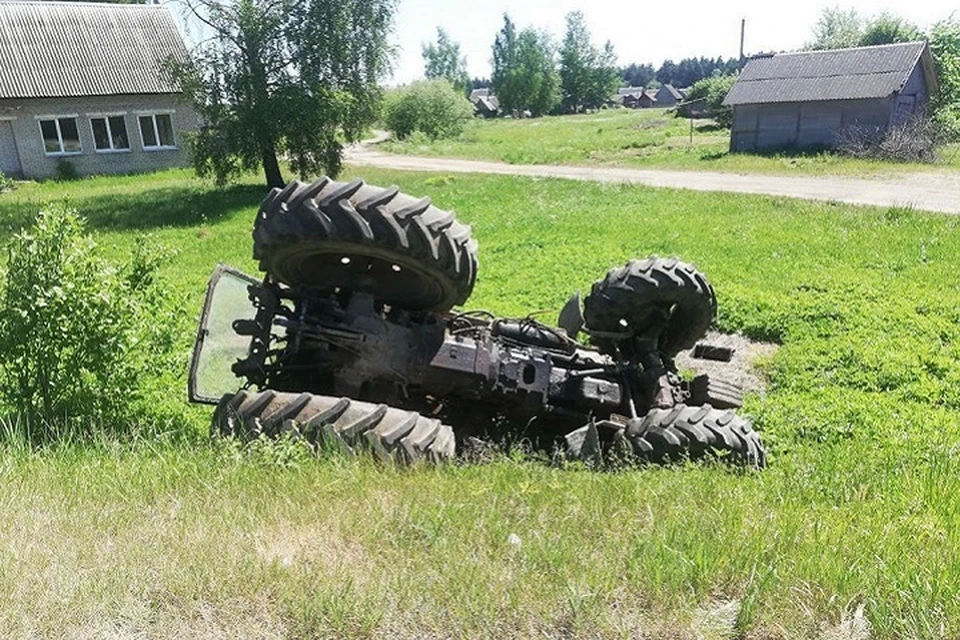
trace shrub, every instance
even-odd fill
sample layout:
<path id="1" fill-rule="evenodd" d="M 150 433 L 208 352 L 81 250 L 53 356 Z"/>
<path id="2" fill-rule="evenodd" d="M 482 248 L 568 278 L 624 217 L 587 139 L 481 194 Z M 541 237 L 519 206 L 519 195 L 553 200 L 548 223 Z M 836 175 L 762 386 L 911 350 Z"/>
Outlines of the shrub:
<path id="1" fill-rule="evenodd" d="M 62 158 L 57 162 L 56 169 L 56 179 L 59 181 L 74 181 L 79 179 L 80 177 L 79 173 L 74 165 L 68 160 Z"/>
<path id="2" fill-rule="evenodd" d="M 14 180 L 7 176 L 2 172 L 0 172 L 0 193 L 8 191 L 12 191 L 16 187 Z"/>
<path id="3" fill-rule="evenodd" d="M 725 76 L 713 76 L 700 80 L 693 85 L 685 98 L 685 102 L 691 102 L 697 100 L 702 100 L 704 105 L 702 109 L 721 126 L 730 127 L 732 123 L 732 108 L 723 106 L 723 102 L 737 78 L 734 74 Z M 697 105 L 692 105 L 694 111 L 700 111 L 701 107 Z"/>
<path id="4" fill-rule="evenodd" d="M 849 127 L 839 132 L 837 148 L 840 152 L 851 157 L 899 162 L 936 162 L 936 150 L 944 141 L 944 130 L 929 117 L 916 117 L 903 124 L 886 130 L 868 129 L 857 127 Z"/>
<path id="5" fill-rule="evenodd" d="M 154 277 L 158 261 L 141 241 L 127 264 L 115 268 L 100 257 L 96 244 L 85 234 L 82 221 L 75 212 L 59 206 L 39 213 L 30 229 L 15 236 L 6 247 L 7 269 L 0 279 L 0 407 L 27 423 L 34 438 L 45 442 L 63 435 L 82 436 L 106 430 L 117 430 L 130 423 L 135 402 L 140 398 L 143 381 L 154 371 L 169 369 L 175 328 Z"/>
<path id="6" fill-rule="evenodd" d="M 446 80 L 439 79 L 428 81 L 420 81 L 396 90 L 387 96 L 384 109 L 386 126 L 397 139 L 405 139 L 415 131 L 419 131 L 432 139 L 455 137 L 461 133 L 466 123 L 473 117 L 474 109 L 470 102 Z"/>

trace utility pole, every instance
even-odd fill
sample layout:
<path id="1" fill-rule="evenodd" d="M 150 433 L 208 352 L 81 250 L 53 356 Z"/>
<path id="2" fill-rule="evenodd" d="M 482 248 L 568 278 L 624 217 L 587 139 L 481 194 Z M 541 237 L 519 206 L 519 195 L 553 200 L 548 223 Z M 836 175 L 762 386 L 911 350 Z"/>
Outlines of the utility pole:
<path id="1" fill-rule="evenodd" d="M 744 17 L 741 22 L 740 48 L 740 62 L 742 63 L 744 60 L 744 49 L 745 29 L 745 25 L 746 21 Z"/>

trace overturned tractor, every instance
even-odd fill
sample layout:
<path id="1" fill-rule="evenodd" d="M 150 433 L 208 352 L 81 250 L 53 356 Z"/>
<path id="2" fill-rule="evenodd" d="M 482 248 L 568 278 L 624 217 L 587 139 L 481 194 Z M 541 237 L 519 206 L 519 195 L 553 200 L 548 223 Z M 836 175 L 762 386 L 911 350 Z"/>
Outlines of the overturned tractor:
<path id="1" fill-rule="evenodd" d="M 563 309 L 556 328 L 532 318 L 498 318 L 487 312 L 453 311 L 468 300 L 478 274 L 477 245 L 470 228 L 424 199 L 354 181 L 345 184 L 324 178 L 309 184 L 294 182 L 267 195 L 258 212 L 253 231 L 254 256 L 265 276 L 257 279 L 220 265 L 210 281 L 191 368 L 190 399 L 218 405 L 213 416 L 214 433 L 245 439 L 289 433 L 315 444 L 354 452 L 366 448 L 387 461 L 451 460 L 469 443 L 499 430 L 522 429 L 528 440 L 547 450 L 565 449 L 568 456 L 597 462 L 614 457 L 660 462 L 716 456 L 747 466 L 764 466 L 766 453 L 749 422 L 732 411 L 742 403 L 738 388 L 710 379 L 681 380 L 673 358 L 700 340 L 714 319 L 717 299 L 709 282 L 693 266 L 674 259 L 646 258 L 609 271 L 582 300 L 576 293 Z"/>

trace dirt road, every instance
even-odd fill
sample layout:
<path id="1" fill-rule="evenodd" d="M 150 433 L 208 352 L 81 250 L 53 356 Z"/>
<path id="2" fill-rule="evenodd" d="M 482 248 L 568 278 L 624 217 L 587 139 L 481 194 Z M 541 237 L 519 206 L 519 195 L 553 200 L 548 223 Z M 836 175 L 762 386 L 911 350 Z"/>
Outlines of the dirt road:
<path id="1" fill-rule="evenodd" d="M 537 165 L 515 165 L 497 162 L 406 156 L 381 153 L 367 143 L 348 148 L 345 159 L 349 164 L 400 170 L 452 173 L 478 173 L 559 178 L 603 182 L 630 183 L 659 187 L 758 194 L 876 206 L 906 206 L 921 210 L 960 215 L 960 174 L 947 172 L 905 173 L 896 177 L 863 179 L 825 176 L 819 177 L 798 177 L 770 175 L 596 167 Z"/>

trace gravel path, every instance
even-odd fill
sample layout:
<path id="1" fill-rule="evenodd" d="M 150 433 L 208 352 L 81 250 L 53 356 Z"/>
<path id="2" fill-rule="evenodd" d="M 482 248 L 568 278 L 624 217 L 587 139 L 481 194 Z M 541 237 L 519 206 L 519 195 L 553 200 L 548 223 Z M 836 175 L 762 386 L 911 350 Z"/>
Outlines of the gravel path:
<path id="1" fill-rule="evenodd" d="M 960 215 L 960 173 L 940 172 L 905 173 L 894 178 L 792 177 L 788 176 L 617 168 L 540 165 L 515 165 L 498 162 L 396 155 L 379 152 L 366 143 L 347 149 L 345 161 L 354 165 L 400 170 L 452 173 L 476 173 L 559 178 L 600 182 L 629 183 L 658 187 L 757 194 L 888 207 L 905 206 L 921 210 Z"/>

